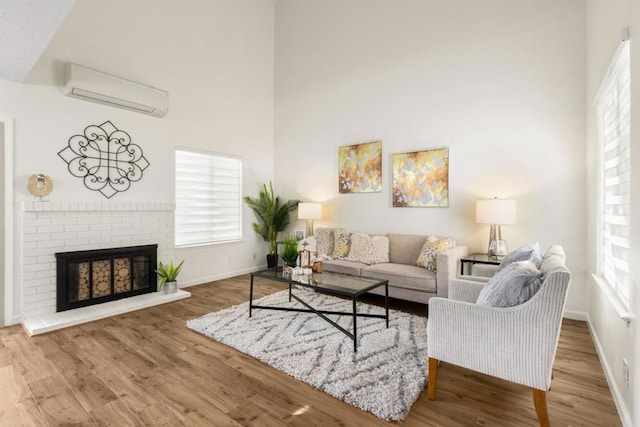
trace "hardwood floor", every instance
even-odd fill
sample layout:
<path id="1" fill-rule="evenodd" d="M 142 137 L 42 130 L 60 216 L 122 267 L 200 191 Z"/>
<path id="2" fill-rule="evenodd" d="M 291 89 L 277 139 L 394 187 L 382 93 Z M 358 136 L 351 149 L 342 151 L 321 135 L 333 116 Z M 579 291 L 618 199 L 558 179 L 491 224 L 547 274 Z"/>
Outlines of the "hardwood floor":
<path id="1" fill-rule="evenodd" d="M 30 338 L 19 326 L 0 329 L 0 426 L 88 425 L 107 426 L 145 425 L 262 426 L 373 426 L 390 424 L 298 381 L 250 357 L 187 329 L 185 321 L 248 300 L 248 275 L 190 288 L 192 298 L 114 317 Z M 428 401 L 425 388 L 402 426 L 536 426 L 537 421 L 530 389 L 443 363 L 438 370 L 437 401 Z M 617 426 L 621 424 L 585 322 L 564 320 L 551 390 L 546 396 L 552 426 Z M 262 296 L 281 289 L 278 284 L 257 281 L 256 296 Z M 394 301 L 394 307 L 423 315 L 425 306 Z"/>

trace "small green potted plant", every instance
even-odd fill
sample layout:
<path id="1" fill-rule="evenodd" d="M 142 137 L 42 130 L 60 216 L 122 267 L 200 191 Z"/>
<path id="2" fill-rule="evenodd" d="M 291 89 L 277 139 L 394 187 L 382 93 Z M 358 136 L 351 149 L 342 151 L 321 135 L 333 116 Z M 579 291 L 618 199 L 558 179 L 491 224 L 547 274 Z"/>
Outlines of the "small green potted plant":
<path id="1" fill-rule="evenodd" d="M 158 287 L 158 292 L 162 291 L 166 294 L 173 293 L 177 292 L 177 278 L 180 272 L 184 262 L 184 259 L 175 267 L 173 261 L 168 265 L 164 266 L 162 262 L 160 262 L 157 270 L 155 270 L 160 280 Z"/>
<path id="2" fill-rule="evenodd" d="M 298 240 L 295 235 L 291 234 L 284 238 L 283 245 L 283 250 L 281 256 L 284 263 L 283 269 L 285 269 L 290 266 L 295 267 L 298 255 Z"/>

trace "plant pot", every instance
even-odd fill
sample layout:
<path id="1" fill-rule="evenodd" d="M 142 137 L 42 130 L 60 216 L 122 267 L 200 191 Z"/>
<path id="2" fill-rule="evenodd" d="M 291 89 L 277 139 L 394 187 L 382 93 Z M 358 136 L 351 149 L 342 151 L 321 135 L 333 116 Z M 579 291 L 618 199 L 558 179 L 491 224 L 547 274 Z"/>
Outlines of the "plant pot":
<path id="1" fill-rule="evenodd" d="M 268 268 L 270 268 L 277 267 L 278 263 L 278 255 L 276 254 L 267 254 L 266 258 L 267 260 L 267 264 Z"/>
<path id="2" fill-rule="evenodd" d="M 171 282 L 167 281 L 164 285 L 162 291 L 165 294 L 169 294 L 176 293 L 177 291 L 177 281 L 173 281 Z"/>
<path id="3" fill-rule="evenodd" d="M 295 267 L 297 266 L 296 261 L 298 260 L 291 261 L 287 261 L 283 260 L 283 268 L 288 267 L 296 268 Z"/>

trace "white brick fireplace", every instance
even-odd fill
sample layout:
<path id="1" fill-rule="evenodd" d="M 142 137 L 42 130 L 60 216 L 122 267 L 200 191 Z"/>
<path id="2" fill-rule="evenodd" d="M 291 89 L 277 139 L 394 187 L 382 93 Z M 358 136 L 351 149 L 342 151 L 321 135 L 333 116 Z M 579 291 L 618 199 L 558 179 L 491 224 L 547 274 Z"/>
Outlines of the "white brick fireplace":
<path id="1" fill-rule="evenodd" d="M 103 202 L 65 202 L 29 201 L 22 203 L 19 218 L 19 233 L 16 237 L 20 254 L 17 258 L 17 277 L 21 277 L 22 313 L 23 324 L 31 319 L 43 318 L 56 312 L 56 264 L 55 253 L 154 244 L 158 244 L 158 261 L 168 261 L 172 259 L 174 235 L 174 205 L 170 203 Z"/>

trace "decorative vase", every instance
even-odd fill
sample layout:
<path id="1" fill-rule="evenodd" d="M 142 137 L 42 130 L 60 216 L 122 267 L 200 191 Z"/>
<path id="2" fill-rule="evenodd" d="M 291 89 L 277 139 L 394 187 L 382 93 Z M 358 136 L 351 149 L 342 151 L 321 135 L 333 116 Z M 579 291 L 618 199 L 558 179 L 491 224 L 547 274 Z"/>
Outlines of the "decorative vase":
<path id="1" fill-rule="evenodd" d="M 177 281 L 170 281 L 172 282 L 167 281 L 164 285 L 162 290 L 164 294 L 169 294 L 176 293 L 177 291 Z"/>
<path id="2" fill-rule="evenodd" d="M 277 267 L 278 263 L 278 255 L 276 254 L 267 254 L 266 258 L 267 260 L 267 264 L 268 268 L 272 268 Z"/>

